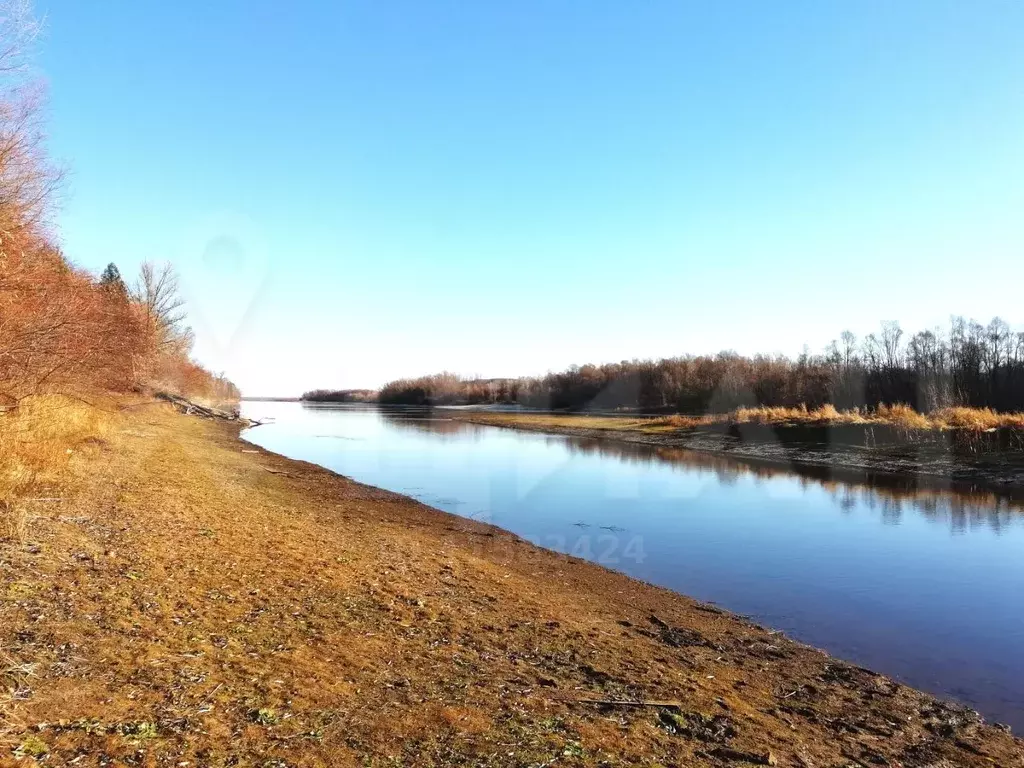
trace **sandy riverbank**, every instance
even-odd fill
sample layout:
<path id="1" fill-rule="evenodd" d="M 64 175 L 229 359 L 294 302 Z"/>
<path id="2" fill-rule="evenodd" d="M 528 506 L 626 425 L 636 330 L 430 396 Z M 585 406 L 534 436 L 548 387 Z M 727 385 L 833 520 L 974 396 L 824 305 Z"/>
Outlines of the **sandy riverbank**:
<path id="1" fill-rule="evenodd" d="M 122 414 L 113 433 L 80 447 L 60 501 L 33 501 L 25 540 L 0 543 L 1 762 L 81 765 L 598 765 L 983 766 L 1024 766 L 1024 744 L 972 714 L 710 607 L 580 561 L 536 548 L 515 536 L 266 452 L 237 439 L 234 425 L 178 415 L 160 404 Z"/>

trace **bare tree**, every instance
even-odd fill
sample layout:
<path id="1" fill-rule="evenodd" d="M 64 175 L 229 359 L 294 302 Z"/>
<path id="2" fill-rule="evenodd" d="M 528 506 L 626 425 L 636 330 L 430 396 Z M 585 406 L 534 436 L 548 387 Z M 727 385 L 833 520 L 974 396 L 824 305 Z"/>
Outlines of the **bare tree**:
<path id="1" fill-rule="evenodd" d="M 29 59 L 32 48 L 42 29 L 42 23 L 35 15 L 32 0 L 4 0 L 0 5 L 0 74 L 8 78 L 24 74 L 29 69 Z"/>
<path id="2" fill-rule="evenodd" d="M 894 321 L 887 321 L 882 324 L 881 341 L 884 353 L 884 363 L 886 368 L 890 370 L 895 370 L 900 364 L 900 345 L 903 334 L 903 332 L 898 323 Z"/>
<path id="3" fill-rule="evenodd" d="M 62 171 L 50 162 L 44 152 L 44 134 L 41 126 L 40 109 L 44 101 L 44 88 L 28 66 L 34 43 L 40 32 L 41 25 L 32 14 L 32 6 L 30 0 L 1 0 L 0 5 L 0 236 L 6 241 L 15 233 L 38 228 L 63 177 Z"/>
<path id="4" fill-rule="evenodd" d="M 986 330 L 988 345 L 988 370 L 993 371 L 1003 364 L 1005 358 L 1008 361 L 1012 343 L 1013 335 L 1008 324 L 997 316 L 989 324 Z"/>
<path id="5" fill-rule="evenodd" d="M 862 343 L 862 349 L 861 354 L 865 365 L 869 370 L 876 371 L 882 367 L 883 354 L 882 353 L 882 344 L 874 333 L 866 335 Z"/>
<path id="6" fill-rule="evenodd" d="M 844 370 L 849 371 L 857 361 L 856 358 L 856 352 L 857 340 L 855 335 L 849 330 L 844 330 L 840 336 L 842 346 L 840 351 Z"/>
<path id="7" fill-rule="evenodd" d="M 186 325 L 185 300 L 181 297 L 178 276 L 170 264 L 157 265 L 146 260 L 140 267 L 139 276 L 131 290 L 131 298 L 141 306 L 147 324 L 154 336 L 154 341 L 159 351 L 187 351 L 192 341 L 192 330 Z"/>

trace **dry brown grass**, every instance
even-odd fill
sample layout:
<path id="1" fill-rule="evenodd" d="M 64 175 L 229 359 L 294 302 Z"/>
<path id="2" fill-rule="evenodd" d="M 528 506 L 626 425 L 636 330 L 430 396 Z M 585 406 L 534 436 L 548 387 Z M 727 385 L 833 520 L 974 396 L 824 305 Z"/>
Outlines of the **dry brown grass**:
<path id="1" fill-rule="evenodd" d="M 100 444 L 110 431 L 117 417 L 100 404 L 91 405 L 78 399 L 56 395 L 42 395 L 23 399 L 18 407 L 0 413 L 0 538 L 24 539 L 27 532 L 25 504 L 28 497 L 56 493 L 67 481 L 69 464 L 83 444 Z"/>
<path id="2" fill-rule="evenodd" d="M 934 422 L 924 415 L 919 413 L 906 404 L 883 405 L 878 406 L 871 415 L 875 423 L 887 424 L 906 429 L 918 429 L 922 430 L 941 429 L 941 425 Z"/>
<path id="3" fill-rule="evenodd" d="M 989 409 L 985 409 L 958 407 L 952 407 L 939 410 L 929 415 L 931 420 L 944 426 L 950 428 L 983 429 L 1004 428 L 1024 428 L 1024 413 L 999 413 Z"/>
<path id="4" fill-rule="evenodd" d="M 834 765 L 861 748 L 862 734 L 834 729 L 833 722 L 901 723 L 891 737 L 871 743 L 874 751 L 893 764 L 912 746 L 927 741 L 930 761 L 974 767 L 1019 764 L 1024 748 L 1006 733 L 970 723 L 948 738 L 928 731 L 922 712 L 961 717 L 928 697 L 822 655 L 752 624 L 598 567 L 541 550 L 510 535 L 273 455 L 245 453 L 226 425 L 175 415 L 166 405 L 126 412 L 109 429 L 103 450 L 77 450 L 62 471 L 66 501 L 34 520 L 30 547 L 0 541 L 0 766 L 14 756 L 48 765 L 475 766 L 723 765 L 708 752 L 722 745 L 687 730 L 695 725 L 729 722 L 728 749 L 777 757 L 779 765 Z M 579 699 L 666 699 L 680 702 L 675 709 L 595 706 Z M 53 431 L 71 441 L 104 429 L 84 414 Z M 770 713 L 799 690 L 799 711 L 780 719 Z M 843 672 L 843 685 L 829 683 L 830 670 Z"/>
<path id="5" fill-rule="evenodd" d="M 651 426 L 660 426 L 676 428 L 693 428 L 710 425 L 716 422 L 716 417 L 711 415 L 703 416 L 695 416 L 679 414 L 668 415 L 670 416 L 652 418 L 644 423 Z"/>
<path id="6" fill-rule="evenodd" d="M 859 424 L 868 422 L 868 418 L 858 410 L 839 411 L 829 403 L 816 409 L 809 409 L 805 406 L 795 407 L 754 407 L 740 408 L 719 417 L 717 421 L 725 423 L 752 423 L 769 425 L 791 423 L 818 423 Z"/>
<path id="7" fill-rule="evenodd" d="M 844 425 L 887 425 L 909 430 L 937 430 L 956 429 L 979 430 L 998 428 L 1024 429 L 1024 413 L 1000 413 L 987 409 L 961 407 L 947 408 L 928 414 L 921 414 L 906 404 L 880 405 L 873 409 L 838 410 L 831 403 L 817 408 L 797 407 L 742 407 L 726 413 L 701 415 L 676 414 L 654 417 L 620 416 L 595 416 L 580 414 L 459 412 L 459 417 L 480 423 L 541 429 L 547 426 L 609 431 L 637 431 L 655 433 L 678 429 L 694 429 L 716 425 L 751 424 L 770 426 L 795 425 L 833 426 Z"/>
<path id="8" fill-rule="evenodd" d="M 939 424 L 904 404 L 887 405 L 883 404 L 874 409 L 860 409 L 838 410 L 830 403 L 814 409 L 809 409 L 805 406 L 795 407 L 771 407 L 741 408 L 719 417 L 718 421 L 722 423 L 753 423 L 767 425 L 800 424 L 829 425 L 848 425 L 879 424 L 892 425 L 907 429 L 929 429 L 940 428 Z"/>

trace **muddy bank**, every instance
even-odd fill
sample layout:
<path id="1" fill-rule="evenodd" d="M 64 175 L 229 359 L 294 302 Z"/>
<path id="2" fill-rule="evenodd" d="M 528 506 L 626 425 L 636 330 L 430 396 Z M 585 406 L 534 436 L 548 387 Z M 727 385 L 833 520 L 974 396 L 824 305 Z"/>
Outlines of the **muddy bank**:
<path id="1" fill-rule="evenodd" d="M 0 648 L 3 654 L 0 717 L 1 764 L 145 765 L 384 766 L 393 765 L 742 766 L 1024 766 L 1024 743 L 965 708 L 941 701 L 717 609 L 585 562 L 537 548 L 514 535 L 256 448 L 236 438 L 234 424 L 181 416 L 162 406 L 126 417 L 118 434 L 82 453 L 75 482 L 55 506 L 35 508 L 29 541 L 0 543 Z"/>
<path id="2" fill-rule="evenodd" d="M 842 425 L 838 426 L 745 424 L 683 429 L 646 428 L 635 419 L 622 418 L 623 428 L 616 428 L 614 418 L 601 419 L 601 427 L 587 425 L 594 419 L 573 415 L 539 417 L 528 415 L 445 409 L 444 416 L 460 421 L 543 433 L 690 450 L 731 457 L 746 464 L 787 469 L 799 475 L 823 481 L 832 480 L 867 483 L 900 489 L 946 489 L 967 492 L 991 492 L 1016 500 L 1024 500 L 1024 438 L 1018 430 L 994 430 L 982 433 L 966 431 L 909 431 L 881 425 Z"/>

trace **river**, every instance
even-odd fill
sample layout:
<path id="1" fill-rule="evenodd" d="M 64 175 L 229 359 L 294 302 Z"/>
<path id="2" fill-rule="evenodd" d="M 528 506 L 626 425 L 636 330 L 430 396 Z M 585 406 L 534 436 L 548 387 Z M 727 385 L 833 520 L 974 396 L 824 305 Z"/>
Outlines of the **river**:
<path id="1" fill-rule="evenodd" d="M 446 417 L 445 411 L 388 410 L 370 407 L 245 402 L 243 414 L 276 421 L 245 432 L 246 440 L 288 457 L 310 461 L 361 482 L 401 493 L 448 512 L 492 523 L 548 548 L 575 555 L 747 616 L 799 640 L 923 690 L 970 705 L 988 718 L 1024 730 L 1024 508 L 989 494 L 967 495 L 944 491 L 910 491 L 810 479 L 791 471 L 749 466 L 730 459 L 686 451 L 537 434 L 469 424 Z"/>

